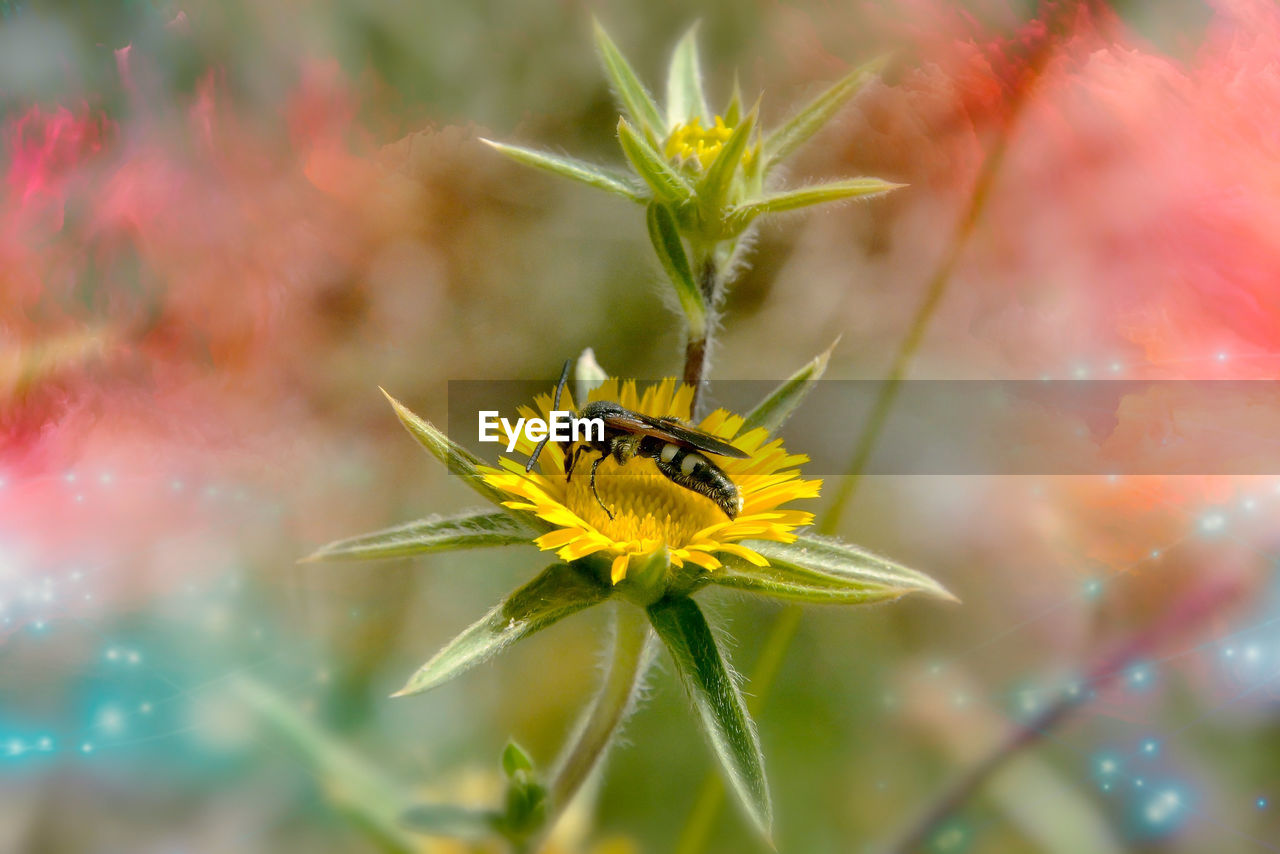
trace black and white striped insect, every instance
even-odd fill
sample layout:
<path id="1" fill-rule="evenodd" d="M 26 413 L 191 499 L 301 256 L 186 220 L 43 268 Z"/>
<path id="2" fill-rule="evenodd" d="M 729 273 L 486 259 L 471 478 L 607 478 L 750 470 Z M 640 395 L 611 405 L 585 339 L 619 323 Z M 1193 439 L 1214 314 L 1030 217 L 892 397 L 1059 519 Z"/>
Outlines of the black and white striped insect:
<path id="1" fill-rule="evenodd" d="M 584 419 L 600 419 L 604 425 L 603 437 L 579 442 L 557 442 L 564 449 L 566 480 L 571 479 L 579 456 L 593 451 L 599 454 L 591 466 L 590 483 L 593 494 L 611 520 L 615 514 L 604 503 L 596 489 L 596 474 L 601 463 L 611 455 L 621 467 L 637 456 L 651 458 L 662 474 L 674 483 L 710 499 L 732 520 L 740 513 L 743 502 L 737 487 L 717 464 L 708 458 L 707 454 L 739 459 L 748 458 L 748 454 L 716 437 L 687 425 L 673 417 L 656 418 L 632 411 L 610 401 L 595 401 L 585 405 L 576 417 Z M 566 362 L 555 392 L 553 410 L 558 410 L 562 391 L 567 381 L 570 364 Z M 548 439 L 542 439 L 534 448 L 526 468 L 531 472 Z"/>

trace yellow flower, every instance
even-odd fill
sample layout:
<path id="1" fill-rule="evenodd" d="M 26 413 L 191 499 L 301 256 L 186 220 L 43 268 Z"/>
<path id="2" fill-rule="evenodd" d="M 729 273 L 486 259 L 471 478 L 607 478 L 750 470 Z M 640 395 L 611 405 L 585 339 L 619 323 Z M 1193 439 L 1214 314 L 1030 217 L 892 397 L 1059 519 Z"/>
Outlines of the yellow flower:
<path id="1" fill-rule="evenodd" d="M 664 146 L 664 154 L 670 161 L 684 163 L 696 159 L 703 170 L 709 168 L 725 143 L 733 133 L 734 128 L 728 127 L 721 116 L 717 115 L 712 126 L 704 129 L 700 118 L 695 117 L 689 122 L 676 126 L 668 136 Z M 754 147 L 749 147 L 744 154 L 743 164 L 748 166 L 755 153 Z"/>
<path id="2" fill-rule="evenodd" d="M 613 509 L 612 519 L 592 493 L 582 457 L 574 471 L 582 474 L 567 481 L 564 471 L 564 454 L 559 447 L 548 443 L 539 460 L 541 471 L 525 473 L 523 461 L 503 457 L 499 468 L 481 467 L 485 482 L 513 497 L 506 507 L 529 512 L 557 527 L 533 541 L 542 550 L 553 550 L 567 562 L 598 553 L 613 555 L 611 575 L 614 584 L 625 578 L 630 558 L 650 554 L 665 546 L 674 567 L 690 563 L 709 571 L 723 566 L 718 554 L 732 554 L 759 566 L 769 565 L 765 558 L 738 542 L 747 539 L 794 542 L 796 528 L 812 523 L 812 512 L 778 508 L 793 499 L 818 497 L 822 481 L 801 479 L 797 467 L 808 457 L 786 453 L 779 439 L 770 440 L 763 427 L 738 435 L 744 417 L 719 409 L 697 425 L 702 430 L 732 444 L 749 455 L 746 459 L 715 458 L 717 463 L 737 487 L 743 501 L 742 511 L 732 520 L 711 500 L 676 484 L 661 474 L 652 459 L 636 457 L 621 468 L 611 456 L 600 464 L 596 488 L 603 503 Z M 588 401 L 607 400 L 649 416 L 689 419 L 692 389 L 668 378 L 639 392 L 634 381 L 608 380 L 589 395 Z M 522 406 L 520 416 L 547 418 L 553 403 L 550 394 L 535 398 L 538 411 Z M 521 435 L 516 450 L 526 457 L 532 452 L 532 443 Z M 562 399 L 561 408 L 576 409 L 572 401 Z"/>

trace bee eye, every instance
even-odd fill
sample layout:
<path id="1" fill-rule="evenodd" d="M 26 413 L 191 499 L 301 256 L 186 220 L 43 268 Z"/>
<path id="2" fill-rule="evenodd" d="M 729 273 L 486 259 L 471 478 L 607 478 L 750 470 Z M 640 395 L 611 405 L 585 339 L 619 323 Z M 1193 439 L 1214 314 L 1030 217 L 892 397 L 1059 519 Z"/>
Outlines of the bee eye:
<path id="1" fill-rule="evenodd" d="M 660 454 L 661 461 L 665 463 L 670 463 L 679 451 L 679 447 L 676 445 L 668 443 L 663 448 Z"/>
<path id="2" fill-rule="evenodd" d="M 686 456 L 681 465 L 681 471 L 685 476 L 689 476 L 704 464 L 705 460 L 700 456 L 694 453 L 691 453 Z"/>

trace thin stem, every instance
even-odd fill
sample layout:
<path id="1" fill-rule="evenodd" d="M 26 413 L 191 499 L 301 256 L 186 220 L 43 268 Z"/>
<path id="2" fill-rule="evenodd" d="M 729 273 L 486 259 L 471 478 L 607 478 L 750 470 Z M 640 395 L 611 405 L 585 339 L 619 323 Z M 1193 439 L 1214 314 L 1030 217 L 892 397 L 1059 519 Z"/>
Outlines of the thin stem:
<path id="1" fill-rule="evenodd" d="M 693 388 L 693 400 L 691 406 L 691 414 L 695 421 L 699 416 L 698 410 L 702 400 L 702 393 L 708 361 L 710 340 L 710 331 L 701 337 L 695 338 L 690 337 L 686 344 L 685 353 L 685 363 L 682 380 L 684 384 Z"/>
<path id="2" fill-rule="evenodd" d="M 714 336 L 718 324 L 719 308 L 723 283 L 723 265 L 719 262 L 715 246 L 702 250 L 694 250 L 698 284 L 704 300 L 706 313 L 701 335 L 695 337 L 690 326 L 686 345 L 683 382 L 693 389 L 691 416 L 695 422 L 704 415 L 704 394 Z"/>
<path id="3" fill-rule="evenodd" d="M 1027 748 L 1039 742 L 1083 705 L 1128 671 L 1134 662 L 1146 657 L 1175 633 L 1183 633 L 1218 612 L 1218 608 L 1237 594 L 1231 582 L 1211 579 L 1208 583 L 1192 590 L 1173 608 L 1098 661 L 1087 673 L 1083 681 L 1091 690 L 1074 693 L 1065 693 L 1029 721 L 1014 727 L 981 759 L 963 771 L 931 801 L 894 842 L 884 849 L 884 854 L 910 854 L 924 846 L 946 819 L 983 787 L 1006 763 Z"/>
<path id="4" fill-rule="evenodd" d="M 615 612 L 612 654 L 603 684 L 590 710 L 580 723 L 557 762 L 551 779 L 549 801 L 552 812 L 539 839 L 527 849 L 535 852 L 546 839 L 592 772 L 600 763 L 622 724 L 635 707 L 641 690 L 644 672 L 652 659 L 650 640 L 652 635 L 644 615 L 639 608 L 624 602 L 617 602 Z"/>

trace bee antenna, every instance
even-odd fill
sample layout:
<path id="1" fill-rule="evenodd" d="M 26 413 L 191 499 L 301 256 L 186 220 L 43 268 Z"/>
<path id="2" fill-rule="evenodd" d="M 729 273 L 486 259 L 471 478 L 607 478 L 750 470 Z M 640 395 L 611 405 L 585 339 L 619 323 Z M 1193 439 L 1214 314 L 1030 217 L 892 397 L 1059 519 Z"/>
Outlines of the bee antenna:
<path id="1" fill-rule="evenodd" d="M 556 387 L 552 409 L 558 410 L 563 390 L 566 385 L 570 369 L 571 360 L 566 360 L 563 367 L 562 372 Z M 526 465 L 526 472 L 532 471 L 542 450 L 548 442 L 549 437 L 542 439 L 536 444 Z"/>
<path id="2" fill-rule="evenodd" d="M 556 387 L 552 409 L 558 409 L 560 403 L 562 392 L 566 385 L 570 370 L 571 360 L 566 360 L 563 367 L 562 372 Z"/>
<path id="3" fill-rule="evenodd" d="M 531 472 L 536 463 L 539 456 L 542 450 L 547 443 L 548 439 L 544 438 L 538 442 L 534 448 L 526 466 L 526 472 Z"/>

